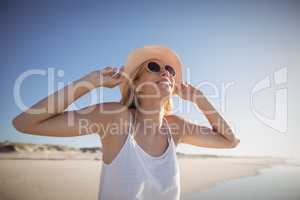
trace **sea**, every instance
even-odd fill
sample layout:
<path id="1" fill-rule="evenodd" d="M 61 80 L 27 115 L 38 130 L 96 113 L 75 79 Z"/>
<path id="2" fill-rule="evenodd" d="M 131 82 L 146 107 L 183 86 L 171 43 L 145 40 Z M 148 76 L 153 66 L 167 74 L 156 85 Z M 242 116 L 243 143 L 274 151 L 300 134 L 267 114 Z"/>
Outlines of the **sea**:
<path id="1" fill-rule="evenodd" d="M 276 165 L 272 167 L 259 170 L 258 175 L 249 177 L 245 177 L 238 179 L 230 180 L 216 184 L 216 186 L 210 188 L 204 191 L 191 194 L 184 196 L 182 200 L 249 200 L 300 200 L 300 162 L 291 161 L 293 162 L 287 162 L 287 164 L 281 165 Z"/>

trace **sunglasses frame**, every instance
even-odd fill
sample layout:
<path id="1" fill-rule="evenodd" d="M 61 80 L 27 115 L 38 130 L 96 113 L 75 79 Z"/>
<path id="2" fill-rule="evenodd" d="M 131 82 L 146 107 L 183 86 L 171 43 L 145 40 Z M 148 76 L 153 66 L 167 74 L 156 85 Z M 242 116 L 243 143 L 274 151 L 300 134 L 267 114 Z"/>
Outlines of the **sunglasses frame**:
<path id="1" fill-rule="evenodd" d="M 147 71 L 153 73 L 157 73 L 161 72 L 162 68 L 161 64 L 156 61 L 150 60 L 145 63 L 146 65 L 145 67 Z M 176 76 L 176 72 L 175 68 L 169 65 L 164 65 L 164 70 L 167 71 L 168 71 L 171 76 L 174 77 Z M 156 72 L 157 71 L 152 71 L 149 67 L 149 63 L 152 63 L 150 62 L 156 63 L 158 66 L 159 64 L 160 70 Z M 167 70 L 166 70 L 166 66 L 171 67 L 173 70 L 174 71 L 174 75 L 170 72 Z"/>

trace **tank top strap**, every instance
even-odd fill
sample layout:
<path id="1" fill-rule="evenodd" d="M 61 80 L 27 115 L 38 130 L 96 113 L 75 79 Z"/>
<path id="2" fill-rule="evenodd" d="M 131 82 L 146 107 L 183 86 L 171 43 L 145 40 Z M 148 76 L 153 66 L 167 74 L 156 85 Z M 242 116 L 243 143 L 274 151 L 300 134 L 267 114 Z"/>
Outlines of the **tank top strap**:
<path id="1" fill-rule="evenodd" d="M 165 118 L 163 118 L 166 124 L 167 128 L 167 133 L 168 131 L 167 135 L 169 144 L 170 144 L 172 140 L 172 136 L 170 128 L 168 122 Z"/>
<path id="2" fill-rule="evenodd" d="M 134 118 L 133 115 L 131 111 L 129 111 L 130 115 L 129 118 L 129 122 L 128 135 L 131 137 L 133 137 L 133 131 L 135 119 L 136 118 L 134 113 Z"/>

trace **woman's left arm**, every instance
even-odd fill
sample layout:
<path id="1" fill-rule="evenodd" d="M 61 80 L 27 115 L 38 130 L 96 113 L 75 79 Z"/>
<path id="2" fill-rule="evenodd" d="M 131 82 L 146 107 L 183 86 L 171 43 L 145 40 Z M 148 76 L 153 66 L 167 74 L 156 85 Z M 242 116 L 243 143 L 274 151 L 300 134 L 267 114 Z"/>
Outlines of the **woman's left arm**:
<path id="1" fill-rule="evenodd" d="M 206 98 L 201 91 L 195 88 L 189 84 L 182 83 L 176 86 L 175 93 L 183 99 L 194 103 L 204 114 L 208 120 L 212 127 L 212 129 L 210 128 L 189 122 L 181 118 L 176 116 L 175 119 L 181 128 L 180 133 L 182 134 L 180 138 L 181 142 L 195 145 L 199 146 L 217 148 L 234 148 L 239 144 L 240 140 L 236 137 L 231 129 L 227 123 Z"/>

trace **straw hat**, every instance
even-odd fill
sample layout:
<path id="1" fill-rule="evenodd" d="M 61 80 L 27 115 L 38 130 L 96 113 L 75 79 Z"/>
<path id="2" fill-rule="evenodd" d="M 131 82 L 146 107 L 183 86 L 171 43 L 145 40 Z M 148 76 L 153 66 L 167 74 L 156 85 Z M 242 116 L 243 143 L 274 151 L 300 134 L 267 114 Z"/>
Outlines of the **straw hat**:
<path id="1" fill-rule="evenodd" d="M 124 69 L 122 74 L 125 76 L 125 80 L 120 83 L 119 85 L 122 98 L 122 100 L 130 98 L 129 95 L 131 95 L 130 92 L 130 87 L 133 79 L 141 64 L 150 59 L 158 59 L 162 61 L 162 62 L 171 66 L 176 70 L 175 83 L 180 83 L 182 80 L 182 63 L 180 57 L 172 50 L 171 49 L 161 45 L 148 45 L 141 48 L 137 48 L 132 51 L 128 56 L 126 61 L 124 65 Z"/>

